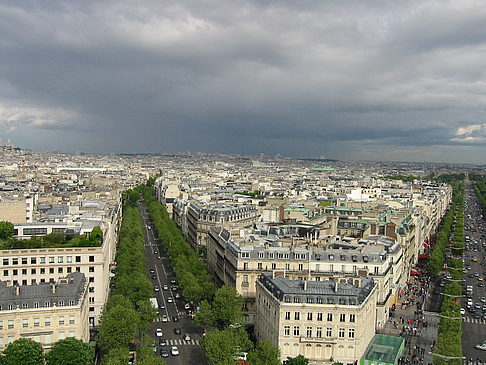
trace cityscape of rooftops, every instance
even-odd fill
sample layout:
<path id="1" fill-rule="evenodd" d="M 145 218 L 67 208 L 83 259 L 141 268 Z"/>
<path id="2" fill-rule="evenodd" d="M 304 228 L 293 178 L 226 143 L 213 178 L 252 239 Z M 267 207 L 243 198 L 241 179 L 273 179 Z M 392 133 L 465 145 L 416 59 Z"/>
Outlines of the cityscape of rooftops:
<path id="1" fill-rule="evenodd" d="M 81 2 L 25 0 L 0 4 L 0 364 L 5 365 L 193 365 L 485 365 L 486 361 L 486 179 L 485 66 L 486 9 L 481 1 L 303 1 L 163 1 L 88 0 Z"/>

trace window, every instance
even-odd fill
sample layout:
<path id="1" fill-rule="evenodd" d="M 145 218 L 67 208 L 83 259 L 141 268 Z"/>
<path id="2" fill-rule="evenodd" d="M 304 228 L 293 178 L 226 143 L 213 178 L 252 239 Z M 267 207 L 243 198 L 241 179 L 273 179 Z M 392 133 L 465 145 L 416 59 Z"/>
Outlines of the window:
<path id="1" fill-rule="evenodd" d="M 300 327 L 298 326 L 294 326 L 293 328 L 293 332 L 294 336 L 299 336 L 300 334 Z"/>
<path id="2" fill-rule="evenodd" d="M 284 325 L 284 334 L 285 336 L 289 336 L 290 334 L 290 326 L 286 325 L 285 327 Z"/>
<path id="3" fill-rule="evenodd" d="M 306 336 L 307 338 L 311 338 L 312 336 L 312 327 L 307 327 L 306 330 Z"/>
<path id="4" fill-rule="evenodd" d="M 45 317 L 45 326 L 49 327 L 51 324 L 51 317 Z"/>
<path id="5" fill-rule="evenodd" d="M 46 235 L 47 233 L 47 228 L 23 228 L 23 235 Z"/>
<path id="6" fill-rule="evenodd" d="M 250 257 L 250 253 L 248 252 L 242 252 L 241 255 L 242 258 L 248 258 Z"/>
<path id="7" fill-rule="evenodd" d="M 348 337 L 350 338 L 354 338 L 355 336 L 355 330 L 354 328 L 350 328 L 348 331 Z"/>
<path id="8" fill-rule="evenodd" d="M 31 257 L 31 264 L 36 264 L 37 262 L 37 258 L 35 257 Z"/>
<path id="9" fill-rule="evenodd" d="M 323 319 L 323 315 L 320 311 L 320 313 L 317 313 L 317 319 L 318 321 L 322 321 Z"/>
<path id="10" fill-rule="evenodd" d="M 9 271 L 7 270 L 3 270 L 3 276 L 8 276 L 9 274 L 8 275 Z"/>
<path id="11" fill-rule="evenodd" d="M 340 322 L 345 322 L 345 314 L 340 314 Z"/>
<path id="12" fill-rule="evenodd" d="M 27 275 L 27 269 L 22 269 L 22 275 Z"/>
<path id="13" fill-rule="evenodd" d="M 73 262 L 72 257 L 73 256 L 67 256 L 66 259 L 67 264 L 68 263 L 72 263 Z"/>
<path id="14" fill-rule="evenodd" d="M 285 312 L 285 320 L 290 320 L 290 317 L 291 313 L 289 312 Z"/>
<path id="15" fill-rule="evenodd" d="M 36 269 L 31 269 L 31 274 L 36 274 Z"/>
<path id="16" fill-rule="evenodd" d="M 94 292 L 94 287 L 89 287 L 88 290 L 91 294 L 92 293 Z"/>
<path id="17" fill-rule="evenodd" d="M 27 258 L 21 258 L 22 265 L 26 265 L 28 262 L 27 263 Z"/>
<path id="18" fill-rule="evenodd" d="M 322 338 L 322 327 L 317 327 L 316 330 L 316 337 L 318 338 Z"/>
<path id="19" fill-rule="evenodd" d="M 95 299 L 94 297 L 89 297 L 89 303 L 94 303 Z"/>
<path id="20" fill-rule="evenodd" d="M 263 269 L 262 264 L 263 263 L 258 263 L 257 265 L 257 269 L 260 270 L 262 270 Z"/>
<path id="21" fill-rule="evenodd" d="M 80 272 L 80 267 L 77 267 L 75 268 L 76 272 Z"/>
<path id="22" fill-rule="evenodd" d="M 94 282 L 94 277 L 89 277 L 89 282 L 92 283 Z"/>
<path id="23" fill-rule="evenodd" d="M 59 268 L 58 269 L 58 273 L 63 273 L 63 268 L 61 267 Z"/>
<path id="24" fill-rule="evenodd" d="M 49 257 L 49 263 L 55 263 L 55 257 Z"/>
<path id="25" fill-rule="evenodd" d="M 64 300 L 59 300 L 58 305 L 59 306 L 64 306 Z"/>
<path id="26" fill-rule="evenodd" d="M 329 326 L 326 330 L 326 337 L 331 338 L 332 336 L 332 328 L 330 327 Z"/>
<path id="27" fill-rule="evenodd" d="M 374 267 L 374 274 L 377 275 L 379 274 L 379 268 L 378 267 Z"/>
<path id="28" fill-rule="evenodd" d="M 69 324 L 71 325 L 75 324 L 75 316 L 71 315 L 70 317 L 69 315 Z"/>
<path id="29" fill-rule="evenodd" d="M 64 258 L 61 256 L 58 256 L 58 263 L 63 263 L 64 259 L 63 261 Z"/>
<path id="30" fill-rule="evenodd" d="M 271 267 L 272 267 L 273 270 L 276 269 L 276 263 L 272 263 Z"/>
<path id="31" fill-rule="evenodd" d="M 298 264 L 298 270 L 301 271 L 303 270 L 303 264 Z"/>
<path id="32" fill-rule="evenodd" d="M 45 272 L 45 268 L 41 268 L 40 270 L 40 274 L 45 274 L 46 270 Z"/>
<path id="33" fill-rule="evenodd" d="M 54 268 L 49 268 L 49 273 L 52 274 L 54 273 Z"/>
<path id="34" fill-rule="evenodd" d="M 14 327 L 14 320 L 8 320 L 8 329 L 13 329 Z"/>
<path id="35" fill-rule="evenodd" d="M 65 322 L 64 317 L 65 316 L 59 316 L 58 321 L 59 325 L 64 325 Z"/>
<path id="36" fill-rule="evenodd" d="M 4 321 L 0 320 L 0 330 L 3 330 L 3 322 Z"/>
<path id="37" fill-rule="evenodd" d="M 64 331 L 60 331 L 58 336 L 59 340 L 66 338 L 65 337 L 65 333 Z"/>
<path id="38" fill-rule="evenodd" d="M 67 273 L 71 273 L 72 271 L 72 267 L 67 267 Z"/>
<path id="39" fill-rule="evenodd" d="M 75 256 L 75 261 L 76 263 L 80 263 L 81 261 L 81 256 Z"/>
<path id="40" fill-rule="evenodd" d="M 331 313 L 327 313 L 327 321 L 333 321 L 333 314 Z"/>
<path id="41" fill-rule="evenodd" d="M 18 258 L 13 258 L 12 261 L 13 266 L 14 265 L 18 265 Z"/>
<path id="42" fill-rule="evenodd" d="M 15 276 L 19 275 L 18 274 L 18 270 L 17 269 L 13 269 L 15 270 L 12 270 L 12 274 Z"/>
<path id="43" fill-rule="evenodd" d="M 264 258 L 265 253 L 263 252 L 259 252 L 259 258 L 262 259 Z"/>
<path id="44" fill-rule="evenodd" d="M 307 320 L 312 321 L 313 315 L 313 313 L 312 312 L 308 312 L 307 315 Z"/>
<path id="45" fill-rule="evenodd" d="M 37 317 L 35 317 L 33 321 L 34 325 L 34 327 L 39 327 L 40 325 L 40 319 Z"/>
<path id="46" fill-rule="evenodd" d="M 296 320 L 300 320 L 300 312 L 295 312 L 294 315 L 294 319 Z"/>
<path id="47" fill-rule="evenodd" d="M 28 308 L 28 304 L 26 303 L 22 303 L 22 309 L 27 309 Z"/>
<path id="48" fill-rule="evenodd" d="M 33 305 L 34 308 L 39 308 L 39 302 L 34 302 Z"/>
<path id="49" fill-rule="evenodd" d="M 89 307 L 89 311 L 92 312 L 94 312 L 94 307 Z"/>
<path id="50" fill-rule="evenodd" d="M 46 258 L 44 257 L 39 257 L 39 263 L 41 264 L 45 264 L 46 260 Z"/>
<path id="51" fill-rule="evenodd" d="M 46 301 L 44 307 L 50 307 L 50 303 L 51 305 L 50 301 Z"/>
<path id="52" fill-rule="evenodd" d="M 349 321 L 351 322 L 355 322 L 355 314 L 350 314 L 349 317 Z"/>
<path id="53" fill-rule="evenodd" d="M 44 335 L 44 343 L 47 344 L 51 344 L 52 340 L 52 339 L 51 335 Z"/>
<path id="54" fill-rule="evenodd" d="M 23 328 L 27 328 L 29 324 L 28 321 L 28 319 L 23 319 L 22 322 L 22 326 Z"/>
<path id="55" fill-rule="evenodd" d="M 3 261 L 3 265 L 9 265 L 9 259 L 4 258 Z"/>
<path id="56" fill-rule="evenodd" d="M 70 306 L 74 306 L 75 305 L 75 301 L 73 300 L 69 300 L 69 304 Z"/>
<path id="57" fill-rule="evenodd" d="M 95 257 L 93 256 L 89 256 L 89 262 L 94 262 L 95 261 Z"/>
<path id="58" fill-rule="evenodd" d="M 345 329 L 343 328 L 339 328 L 338 335 L 339 338 L 344 338 L 345 336 Z"/>

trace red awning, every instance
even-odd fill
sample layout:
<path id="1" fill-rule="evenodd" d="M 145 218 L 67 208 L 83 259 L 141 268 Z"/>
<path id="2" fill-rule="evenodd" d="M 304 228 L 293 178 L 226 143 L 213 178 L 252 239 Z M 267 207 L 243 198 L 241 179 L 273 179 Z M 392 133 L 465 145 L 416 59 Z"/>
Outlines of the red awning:
<path id="1" fill-rule="evenodd" d="M 427 254 L 419 254 L 418 257 L 420 259 L 428 259 L 429 257 L 429 255 Z"/>

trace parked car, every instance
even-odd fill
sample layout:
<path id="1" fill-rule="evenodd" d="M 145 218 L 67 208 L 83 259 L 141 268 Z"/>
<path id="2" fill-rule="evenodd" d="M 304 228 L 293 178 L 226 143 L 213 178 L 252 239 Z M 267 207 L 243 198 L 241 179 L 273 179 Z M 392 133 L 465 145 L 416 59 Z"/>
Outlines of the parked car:
<path id="1" fill-rule="evenodd" d="M 159 328 L 157 328 L 156 331 L 156 337 L 162 337 L 163 335 L 162 330 Z"/>
<path id="2" fill-rule="evenodd" d="M 181 334 L 181 328 L 176 327 L 175 329 L 174 327 L 174 334 L 179 335 Z"/>
<path id="3" fill-rule="evenodd" d="M 177 347 L 176 346 L 172 346 L 171 349 L 171 353 L 174 357 L 175 356 L 179 355 L 179 351 Z"/>

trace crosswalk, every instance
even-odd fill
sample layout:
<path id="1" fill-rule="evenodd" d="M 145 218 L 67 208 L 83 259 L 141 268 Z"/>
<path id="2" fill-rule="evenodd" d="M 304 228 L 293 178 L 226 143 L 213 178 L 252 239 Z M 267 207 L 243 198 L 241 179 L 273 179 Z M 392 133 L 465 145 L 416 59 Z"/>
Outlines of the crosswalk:
<path id="1" fill-rule="evenodd" d="M 186 341 L 181 339 L 169 340 L 171 339 L 167 340 L 167 344 L 170 346 L 179 346 L 192 345 L 196 345 L 196 347 L 200 343 L 198 339 L 192 339 L 188 341 Z"/>
<path id="2" fill-rule="evenodd" d="M 463 322 L 470 323 L 482 324 L 486 324 L 486 321 L 483 319 L 479 319 L 468 317 L 463 317 Z"/>

